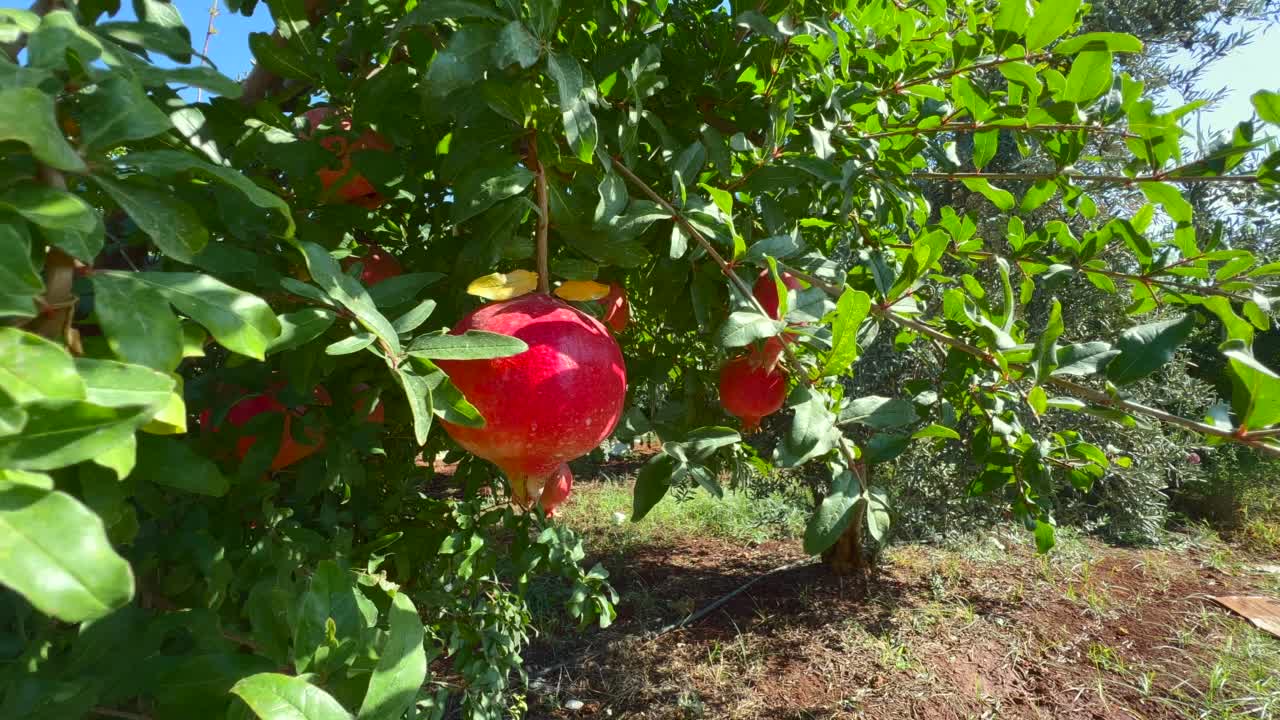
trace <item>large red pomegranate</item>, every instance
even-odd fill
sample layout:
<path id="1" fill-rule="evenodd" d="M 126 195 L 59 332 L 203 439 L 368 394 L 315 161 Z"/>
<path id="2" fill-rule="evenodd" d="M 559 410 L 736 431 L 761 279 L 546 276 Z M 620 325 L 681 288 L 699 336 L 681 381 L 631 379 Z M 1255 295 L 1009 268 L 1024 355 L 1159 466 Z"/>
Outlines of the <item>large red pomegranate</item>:
<path id="1" fill-rule="evenodd" d="M 518 355 L 487 360 L 437 362 L 467 399 L 480 411 L 486 422 L 482 428 L 465 427 L 442 421 L 444 428 L 462 447 L 502 468 L 510 480 L 516 501 L 527 507 L 533 494 L 562 464 L 592 450 L 611 433 L 621 415 L 626 389 L 626 375 L 620 348 L 602 323 L 560 300 L 539 292 L 509 300 L 487 304 L 463 317 L 450 332 L 457 335 L 469 330 L 483 330 L 523 339 L 529 348 Z"/>
<path id="2" fill-rule="evenodd" d="M 603 322 L 615 332 L 622 332 L 628 324 L 630 315 L 629 304 L 625 290 L 621 285 L 615 282 L 610 284 L 610 293 L 599 301 L 605 309 Z"/>
<path id="3" fill-rule="evenodd" d="M 363 257 L 350 256 L 341 260 L 341 266 L 345 271 L 358 262 L 362 264 L 360 280 L 366 287 L 371 287 L 387 279 L 403 274 L 403 268 L 395 255 L 376 245 L 372 245 Z"/>
<path id="4" fill-rule="evenodd" d="M 780 300 L 777 287 L 768 269 L 762 271 L 753 287 L 753 294 L 766 313 L 775 320 L 779 319 L 779 312 Z M 779 274 L 782 282 L 788 289 L 799 290 L 803 288 L 801 281 L 790 273 L 785 271 Z"/>
<path id="5" fill-rule="evenodd" d="M 540 506 L 549 517 L 556 517 L 556 508 L 568 498 L 571 493 L 574 479 L 568 464 L 562 464 L 546 482 L 543 488 L 539 501 Z"/>
<path id="6" fill-rule="evenodd" d="M 339 169 L 321 168 L 317 174 L 328 196 L 340 201 L 371 209 L 380 205 L 384 200 L 369 181 L 358 173 L 351 173 L 351 153 L 366 150 L 389 152 L 394 148 L 386 138 L 375 132 L 367 131 L 350 142 L 347 137 L 352 131 L 352 124 L 349 118 L 341 117 L 336 122 L 336 130 L 319 138 L 320 144 L 339 158 Z M 335 111 L 332 107 L 322 106 L 310 109 L 304 114 L 310 130 L 309 138 L 315 134 L 320 125 L 333 116 Z M 332 186 L 340 182 L 339 186 L 331 191 Z"/>
<path id="7" fill-rule="evenodd" d="M 786 375 L 773 363 L 768 362 L 764 352 L 757 351 L 744 354 L 727 362 L 721 369 L 719 381 L 720 402 L 723 408 L 730 414 L 741 419 L 744 431 L 751 432 L 759 427 L 761 419 L 779 410 L 785 400 L 787 388 Z"/>

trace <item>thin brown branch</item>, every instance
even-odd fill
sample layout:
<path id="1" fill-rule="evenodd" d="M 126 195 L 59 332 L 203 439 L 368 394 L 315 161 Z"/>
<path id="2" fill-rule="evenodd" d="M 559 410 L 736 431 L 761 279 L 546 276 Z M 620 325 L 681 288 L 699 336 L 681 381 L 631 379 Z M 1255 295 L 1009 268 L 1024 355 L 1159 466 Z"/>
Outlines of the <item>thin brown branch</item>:
<path id="1" fill-rule="evenodd" d="M 943 173 L 920 172 L 910 174 L 911 178 L 922 180 L 935 181 L 957 182 L 969 179 L 983 179 L 991 181 L 1035 181 L 1046 180 L 1051 181 L 1063 178 L 1076 182 L 1109 183 L 1126 185 L 1137 183 L 1165 182 L 1185 184 L 1228 182 L 1251 184 L 1259 182 L 1257 175 L 1183 176 L 1171 176 L 1167 174 L 1155 174 L 1129 177 L 1124 175 L 1106 174 L 1088 175 L 1052 172 L 1036 173 L 965 172 Z"/>
<path id="2" fill-rule="evenodd" d="M 1122 129 L 1089 124 L 1051 124 L 1020 126 L 1001 126 L 971 122 L 969 123 L 945 123 L 929 128 L 907 127 L 894 127 L 881 132 L 858 135 L 857 138 L 870 139 L 908 135 L 921 135 L 953 132 L 958 133 L 971 133 L 1003 130 L 1021 132 L 1033 132 L 1042 131 L 1051 132 L 1084 131 L 1096 134 L 1108 134 L 1137 139 L 1138 136 Z"/>
<path id="3" fill-rule="evenodd" d="M 218 0 L 211 0 L 211 4 L 208 12 L 209 16 L 206 33 L 202 47 L 201 54 L 201 65 L 208 65 L 208 55 L 210 42 L 213 35 L 216 34 L 215 19 L 218 15 Z M 196 103 L 201 102 L 203 95 L 203 88 L 197 88 Z"/>
<path id="4" fill-rule="evenodd" d="M 46 255 L 44 264 L 45 290 L 39 301 L 40 315 L 28 322 L 33 331 L 52 340 L 64 342 L 74 354 L 81 354 L 79 333 L 74 327 L 72 322 L 78 298 L 72 290 L 77 266 L 77 261 L 59 248 L 51 247 Z M 66 191 L 66 181 L 62 173 L 52 168 L 42 165 L 37 168 L 37 177 L 48 186 Z"/>
<path id="5" fill-rule="evenodd" d="M 549 261 L 549 202 L 546 173 L 545 169 L 538 156 L 536 131 L 532 131 L 528 138 L 527 162 L 535 175 L 535 190 L 538 212 L 536 228 L 536 257 L 538 277 L 538 291 L 547 294 L 550 290 Z"/>
<path id="6" fill-rule="evenodd" d="M 1037 62 L 1049 57 L 1049 53 L 1038 53 L 1022 57 L 999 58 L 995 60 L 957 68 L 933 75 L 902 83 L 897 83 L 893 86 L 881 92 L 882 95 L 900 92 L 906 88 L 948 79 L 957 75 L 974 72 L 999 66 L 1008 63 L 1021 61 L 1031 63 Z"/>

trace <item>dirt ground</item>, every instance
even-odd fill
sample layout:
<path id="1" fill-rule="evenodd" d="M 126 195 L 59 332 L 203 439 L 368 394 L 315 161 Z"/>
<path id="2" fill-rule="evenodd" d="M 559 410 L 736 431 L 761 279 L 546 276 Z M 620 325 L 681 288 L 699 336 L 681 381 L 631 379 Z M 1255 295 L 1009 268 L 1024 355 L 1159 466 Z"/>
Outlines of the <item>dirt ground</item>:
<path id="1" fill-rule="evenodd" d="M 688 537 L 658 546 L 644 545 L 601 558 L 623 600 L 616 624 L 604 631 L 544 631 L 525 657 L 531 680 L 529 718 L 871 718 L 876 720 L 990 718 L 1280 718 L 1280 665 L 1260 670 L 1244 661 L 1234 672 L 1256 675 L 1254 688 L 1225 703 L 1228 679 L 1215 677 L 1224 656 L 1239 653 L 1237 632 L 1249 632 L 1270 658 L 1280 658 L 1280 641 L 1261 635 L 1210 603 L 1213 595 L 1280 590 L 1276 575 L 1251 572 L 1255 560 L 1225 562 L 1222 549 L 1193 543 L 1179 550 L 1127 550 L 1075 538 L 1048 558 L 1034 554 L 1027 537 L 993 531 L 957 548 L 902 546 L 890 549 L 865 593 L 853 580 L 831 576 L 823 566 L 807 562 L 796 541 L 774 541 L 751 547 L 713 537 Z M 799 566 L 769 575 L 692 625 L 658 635 L 655 631 L 702 608 L 765 572 L 798 561 Z"/>

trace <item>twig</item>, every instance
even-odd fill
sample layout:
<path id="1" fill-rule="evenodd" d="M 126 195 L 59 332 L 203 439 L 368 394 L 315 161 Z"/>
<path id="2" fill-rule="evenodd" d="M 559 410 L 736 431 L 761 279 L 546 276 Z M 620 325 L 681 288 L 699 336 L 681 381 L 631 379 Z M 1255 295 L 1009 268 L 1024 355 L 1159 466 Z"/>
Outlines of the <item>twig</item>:
<path id="1" fill-rule="evenodd" d="M 537 148 L 537 133 L 534 129 L 529 135 L 527 158 L 530 168 L 535 174 L 535 190 L 538 212 L 536 228 L 536 257 L 538 277 L 538 292 L 548 293 L 550 289 L 548 232 L 549 228 L 549 202 L 545 167 L 540 161 Z"/>
<path id="2" fill-rule="evenodd" d="M 216 34 L 215 23 L 215 19 L 218 15 L 218 0 L 211 0 L 211 4 L 208 12 L 209 17 L 206 34 L 201 51 L 201 66 L 209 64 L 208 58 L 208 54 L 211 37 Z M 203 88 L 197 88 L 196 102 L 198 103 L 202 101 Z"/>
<path id="3" fill-rule="evenodd" d="M 984 179 L 994 181 L 1030 181 L 1066 179 L 1079 182 L 1109 183 L 1122 184 L 1162 182 L 1191 184 L 1206 182 L 1234 182 L 1250 184 L 1258 182 L 1258 175 L 1175 176 L 1167 174 L 1154 174 L 1142 176 L 1130 176 L 1110 174 L 1089 175 L 1051 172 L 1037 173 L 962 172 L 942 173 L 921 172 L 909 174 L 911 178 L 923 180 L 956 182 L 968 179 Z"/>
<path id="4" fill-rule="evenodd" d="M 987 69 L 1012 62 L 1021 61 L 1032 63 L 1049 57 L 1049 53 L 1039 53 L 1021 57 L 1001 58 L 983 63 L 961 67 L 930 76 L 903 83 L 898 83 L 886 90 L 882 91 L 882 95 L 892 93 L 897 93 L 906 88 L 947 79 L 962 74 Z"/>
<path id="5" fill-rule="evenodd" d="M 739 587 L 717 599 L 699 611 L 679 621 L 667 625 L 657 631 L 648 640 L 653 640 L 674 630 L 685 627 L 700 620 L 726 603 L 756 583 L 772 575 L 806 565 L 814 563 L 814 558 L 809 557 L 773 569 L 757 576 Z"/>
<path id="6" fill-rule="evenodd" d="M 149 716 L 137 713 L 115 710 L 107 708 L 94 706 L 89 710 L 95 714 L 109 717 L 122 718 L 126 720 L 152 720 Z"/>

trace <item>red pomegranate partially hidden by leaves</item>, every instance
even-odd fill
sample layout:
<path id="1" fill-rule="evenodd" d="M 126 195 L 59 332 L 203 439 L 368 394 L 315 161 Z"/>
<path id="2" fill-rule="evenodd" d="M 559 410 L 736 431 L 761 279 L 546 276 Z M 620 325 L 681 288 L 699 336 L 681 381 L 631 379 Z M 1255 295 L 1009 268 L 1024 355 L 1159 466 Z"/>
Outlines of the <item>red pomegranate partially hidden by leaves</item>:
<path id="1" fill-rule="evenodd" d="M 625 290 L 621 285 L 615 282 L 610 284 L 610 293 L 599 301 L 605 310 L 603 321 L 615 332 L 622 332 L 628 324 L 630 315 L 629 304 Z"/>
<path id="2" fill-rule="evenodd" d="M 574 479 L 568 464 L 562 464 L 545 483 L 539 501 L 540 506 L 549 517 L 554 517 L 556 513 L 556 508 L 568 498 L 571 493 Z"/>
<path id="3" fill-rule="evenodd" d="M 488 304 L 463 317 L 451 332 L 458 335 L 468 330 L 481 330 L 515 337 L 527 343 L 528 349 L 517 355 L 487 360 L 437 362 L 467 399 L 479 410 L 487 423 L 481 428 L 465 427 L 442 421 L 444 428 L 462 447 L 502 468 L 510 480 L 516 501 L 527 507 L 534 493 L 562 464 L 594 449 L 613 429 L 621 416 L 626 389 L 625 368 L 619 346 L 601 322 L 559 300 L 539 292 Z"/>
<path id="4" fill-rule="evenodd" d="M 360 282 L 369 288 L 385 280 L 403 274 L 403 268 L 395 255 L 376 245 L 372 245 L 364 256 L 352 256 L 345 258 L 340 262 L 342 267 L 345 271 L 358 262 L 362 264 L 362 270 L 360 276 Z"/>
<path id="5" fill-rule="evenodd" d="M 777 287 L 768 269 L 762 271 L 753 287 L 753 294 L 764 310 L 771 318 L 780 319 L 779 314 L 780 300 Z M 790 273 L 783 271 L 780 275 L 782 282 L 788 289 L 799 290 L 803 288 L 801 281 Z"/>
<path id="6" fill-rule="evenodd" d="M 759 351 L 746 354 L 730 360 L 721 369 L 719 381 L 720 402 L 725 411 L 739 418 L 742 422 L 744 431 L 755 431 L 763 418 L 779 410 L 785 401 L 787 389 L 786 375 L 776 366 L 776 355 L 771 363 L 764 352 Z"/>
<path id="7" fill-rule="evenodd" d="M 327 167 L 320 169 L 317 174 L 327 195 L 337 201 L 349 203 L 372 209 L 380 205 L 384 200 L 371 183 L 359 173 L 351 172 L 351 154 L 358 151 L 373 150 L 389 152 L 394 148 L 387 139 L 376 132 L 366 131 L 352 141 L 345 137 L 352 132 L 352 124 L 349 118 L 342 117 L 335 121 L 336 130 L 319 138 L 320 144 L 338 157 L 339 169 Z M 308 137 L 313 136 L 321 125 L 334 116 L 335 110 L 331 107 L 323 106 L 310 109 L 304 114 L 310 130 Z"/>

